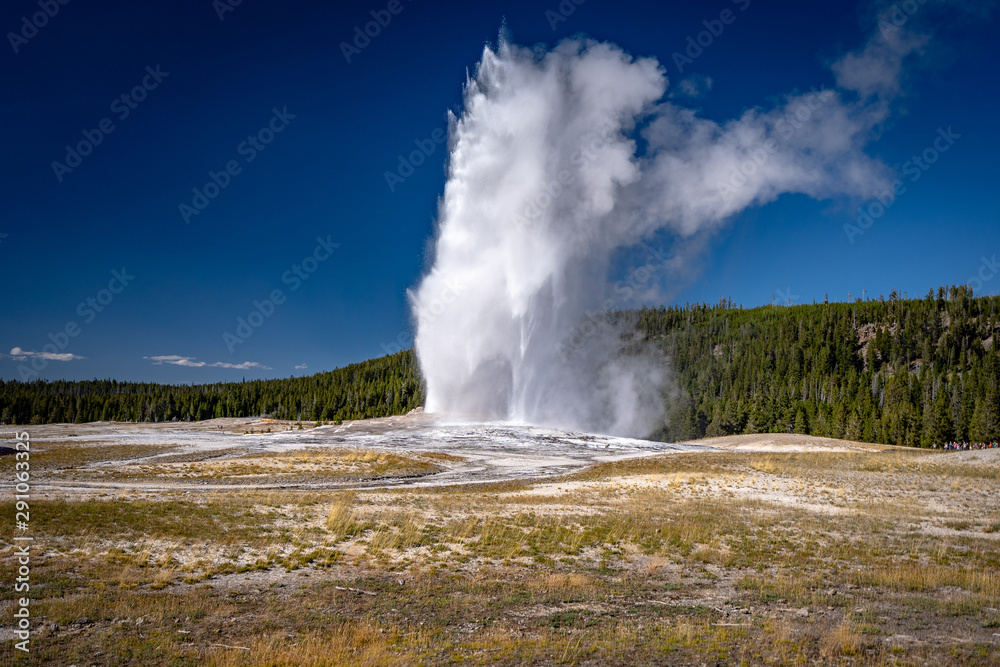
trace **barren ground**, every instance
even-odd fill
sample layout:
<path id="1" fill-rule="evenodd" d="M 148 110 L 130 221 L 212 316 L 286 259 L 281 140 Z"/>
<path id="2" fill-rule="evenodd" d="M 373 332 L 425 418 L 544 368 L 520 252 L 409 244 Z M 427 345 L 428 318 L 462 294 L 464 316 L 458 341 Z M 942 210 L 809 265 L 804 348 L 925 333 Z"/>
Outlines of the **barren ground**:
<path id="1" fill-rule="evenodd" d="M 937 453 L 784 434 L 729 437 L 675 445 L 499 424 L 440 424 L 420 413 L 334 426 L 230 419 L 188 424 L 96 424 L 17 427 L 31 433 L 31 520 L 27 533 L 14 532 L 14 456 L 0 457 L 6 554 L 13 553 L 13 534 L 31 534 L 32 662 L 81 665 L 418 664 L 997 664 L 1000 660 L 1000 451 Z M 6 585 L 0 599 L 4 664 L 30 663 L 12 649 L 15 593 Z M 16 577 L 13 558 L 3 559 L 4 581 Z"/>

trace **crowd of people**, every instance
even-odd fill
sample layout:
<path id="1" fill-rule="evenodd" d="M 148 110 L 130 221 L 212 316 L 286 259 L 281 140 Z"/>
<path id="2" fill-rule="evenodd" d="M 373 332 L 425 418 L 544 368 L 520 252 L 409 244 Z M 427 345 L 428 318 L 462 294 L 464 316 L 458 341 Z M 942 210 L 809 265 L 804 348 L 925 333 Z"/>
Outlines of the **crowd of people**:
<path id="1" fill-rule="evenodd" d="M 995 442 L 985 443 L 950 442 L 949 442 L 942 445 L 934 445 L 934 449 L 941 449 L 953 451 L 980 450 L 1000 447 L 1000 443 Z"/>

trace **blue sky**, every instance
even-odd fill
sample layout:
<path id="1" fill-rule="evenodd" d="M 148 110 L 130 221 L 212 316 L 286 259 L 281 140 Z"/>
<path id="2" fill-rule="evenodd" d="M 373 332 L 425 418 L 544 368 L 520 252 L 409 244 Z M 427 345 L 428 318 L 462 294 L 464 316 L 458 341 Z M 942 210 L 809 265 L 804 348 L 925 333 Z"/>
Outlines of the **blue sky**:
<path id="1" fill-rule="evenodd" d="M 551 44 L 577 34 L 614 42 L 633 55 L 658 57 L 672 83 L 711 77 L 711 89 L 691 103 L 707 118 L 722 122 L 789 92 L 832 85 L 831 62 L 863 46 L 878 24 L 871 3 L 816 2 L 563 2 L 268 2 L 245 0 L 234 7 L 210 0 L 88 3 L 71 0 L 34 30 L 22 23 L 43 10 L 37 1 L 15 0 L 0 11 L 5 42 L 0 48 L 2 174 L 0 178 L 0 272 L 5 300 L 0 326 L 0 378 L 59 379 L 112 378 L 164 382 L 206 382 L 308 374 L 385 354 L 410 340 L 406 292 L 425 270 L 438 198 L 444 188 L 446 110 L 460 111 L 463 82 L 504 21 L 517 44 Z M 998 150 L 996 64 L 1000 59 L 996 15 L 965 15 L 929 2 L 922 8 L 934 30 L 924 54 L 907 63 L 903 95 L 893 102 L 892 120 L 866 150 L 903 174 L 911 158 L 933 147 L 941 129 L 956 139 L 895 201 L 862 235 L 849 239 L 844 229 L 864 202 L 788 197 L 737 216 L 720 232 L 685 282 L 671 286 L 673 303 L 730 298 L 749 307 L 792 297 L 797 304 L 898 290 L 921 296 L 932 286 L 968 283 L 1000 250 L 995 201 Z M 735 17 L 680 73 L 675 58 L 728 8 Z M 430 155 L 405 178 L 388 185 L 384 174 L 421 145 Z M 362 48 L 343 49 L 366 23 L 381 17 L 385 24 Z M 1000 292 L 1000 273 L 980 290 Z M 66 155 L 83 141 L 85 156 Z"/>

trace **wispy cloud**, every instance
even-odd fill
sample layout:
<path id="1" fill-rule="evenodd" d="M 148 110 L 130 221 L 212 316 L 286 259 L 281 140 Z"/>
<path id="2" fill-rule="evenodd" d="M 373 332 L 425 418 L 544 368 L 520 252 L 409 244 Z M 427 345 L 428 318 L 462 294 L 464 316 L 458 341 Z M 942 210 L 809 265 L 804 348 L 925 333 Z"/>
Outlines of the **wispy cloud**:
<path id="1" fill-rule="evenodd" d="M 28 351 L 18 347 L 13 347 L 10 352 L 10 357 L 18 361 L 23 361 L 29 358 L 38 358 L 51 361 L 69 361 L 83 359 L 84 357 L 70 353 L 56 353 Z"/>
<path id="2" fill-rule="evenodd" d="M 700 98 L 707 94 L 711 90 L 713 83 L 713 79 L 708 76 L 698 74 L 694 74 L 681 80 L 677 85 L 677 87 L 670 95 L 670 97 L 681 96 L 695 99 Z"/>
<path id="3" fill-rule="evenodd" d="M 224 362 L 216 362 L 212 363 L 201 361 L 197 361 L 195 358 L 177 355 L 158 355 L 160 356 L 142 357 L 152 361 L 154 365 L 168 364 L 194 368 L 207 367 L 216 367 L 243 370 L 254 368 L 265 370 L 271 370 L 271 368 L 257 362 L 245 361 L 239 364 L 235 364 Z"/>
<path id="4" fill-rule="evenodd" d="M 305 369 L 309 367 L 305 364 L 299 364 L 294 366 L 294 369 L 299 370 Z"/>
<path id="5" fill-rule="evenodd" d="M 849 53 L 832 65 L 838 86 L 845 90 L 854 91 L 864 99 L 875 97 L 890 99 L 902 93 L 903 61 L 911 54 L 921 53 L 926 47 L 931 38 L 927 35 L 896 29 L 876 33 L 862 50 Z"/>

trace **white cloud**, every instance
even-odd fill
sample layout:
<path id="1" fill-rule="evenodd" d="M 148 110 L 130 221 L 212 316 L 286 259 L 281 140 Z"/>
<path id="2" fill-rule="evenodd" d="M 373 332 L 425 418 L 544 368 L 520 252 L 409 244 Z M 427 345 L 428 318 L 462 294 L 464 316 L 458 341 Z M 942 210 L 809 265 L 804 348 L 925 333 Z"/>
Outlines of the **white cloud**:
<path id="1" fill-rule="evenodd" d="M 162 356 L 144 357 L 143 358 L 151 360 L 157 365 L 165 363 L 180 365 L 201 366 L 205 365 L 204 362 L 198 363 L 192 362 L 190 357 L 183 357 L 176 355 L 160 355 Z"/>
<path id="2" fill-rule="evenodd" d="M 890 99 L 900 94 L 903 69 L 903 60 L 912 53 L 919 53 L 925 48 L 929 40 L 928 36 L 914 33 L 895 28 L 877 33 L 872 37 L 863 50 L 847 54 L 840 60 L 832 65 L 838 87 L 857 92 L 862 98 L 879 97 Z"/>
<path id="3" fill-rule="evenodd" d="M 264 370 L 271 370 L 271 368 L 257 362 L 245 361 L 239 364 L 235 364 L 224 362 L 216 362 L 212 363 L 201 361 L 196 361 L 195 358 L 177 355 L 161 355 L 142 358 L 150 360 L 156 365 L 168 364 L 194 368 L 209 367 L 216 367 L 241 370 L 256 368 Z"/>
<path id="4" fill-rule="evenodd" d="M 50 361 L 69 361 L 83 359 L 85 357 L 69 353 L 60 353 L 38 352 L 24 350 L 18 346 L 11 349 L 10 355 L 14 360 L 23 361 L 29 358 L 38 358 Z"/>
<path id="5" fill-rule="evenodd" d="M 305 364 L 299 364 L 294 366 L 294 369 L 299 370 L 305 369 L 309 367 Z"/>
<path id="6" fill-rule="evenodd" d="M 669 96 L 682 96 L 690 98 L 699 98 L 705 95 L 711 90 L 713 83 L 713 79 L 708 76 L 697 74 L 682 79 L 677 85 L 677 90 Z"/>

